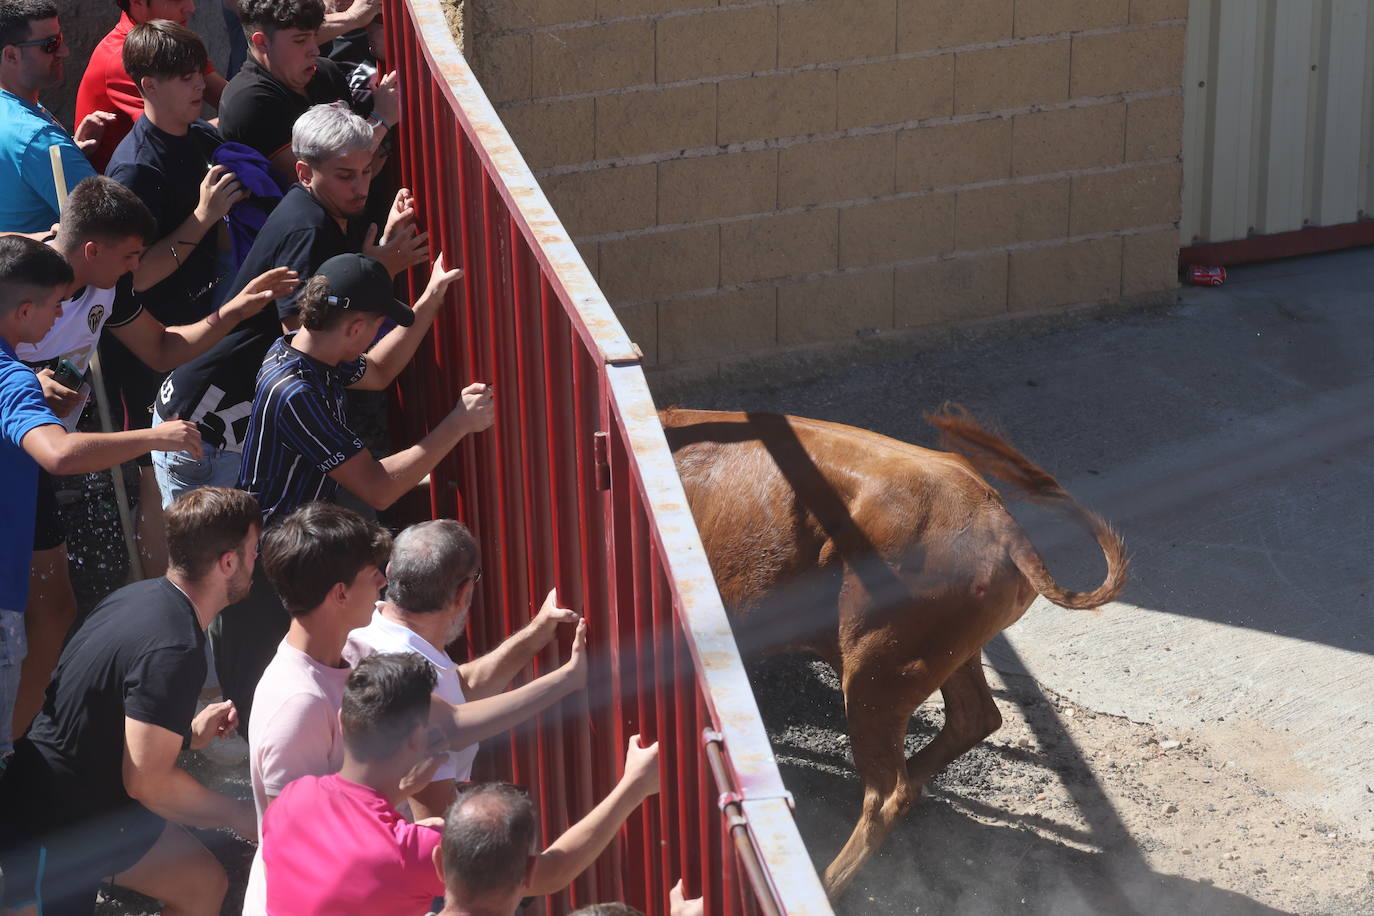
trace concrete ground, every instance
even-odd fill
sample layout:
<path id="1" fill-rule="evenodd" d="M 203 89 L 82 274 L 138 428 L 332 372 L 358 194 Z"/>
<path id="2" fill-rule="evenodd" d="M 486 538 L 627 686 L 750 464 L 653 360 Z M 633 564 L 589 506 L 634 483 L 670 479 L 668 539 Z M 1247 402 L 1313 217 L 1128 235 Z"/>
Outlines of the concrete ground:
<path id="1" fill-rule="evenodd" d="M 948 400 L 961 402 L 1118 527 L 1132 551 L 1132 580 L 1119 601 L 1096 613 L 1066 611 L 1040 600 L 987 651 L 1000 671 L 1025 674 L 1080 706 L 1196 737 L 1289 803 L 1329 818 L 1357 837 L 1374 837 L 1374 702 L 1374 598 L 1369 539 L 1374 483 L 1374 251 L 1358 250 L 1234 270 L 1223 289 L 1186 289 L 1178 306 L 1006 339 L 991 339 L 834 369 L 805 382 L 764 388 L 716 383 L 674 400 L 683 406 L 780 411 L 857 425 L 923 445 L 934 438 L 920 415 Z M 1084 537 L 1048 526 L 1030 513 L 1014 508 L 1062 583 L 1088 589 L 1101 580 L 1100 552 Z"/>

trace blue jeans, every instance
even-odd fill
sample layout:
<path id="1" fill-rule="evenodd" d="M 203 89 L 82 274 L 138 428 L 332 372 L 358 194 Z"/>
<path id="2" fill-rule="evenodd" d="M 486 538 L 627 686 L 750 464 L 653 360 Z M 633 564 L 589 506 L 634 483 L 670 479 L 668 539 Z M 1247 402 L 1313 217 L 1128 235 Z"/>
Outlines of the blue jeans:
<path id="1" fill-rule="evenodd" d="M 240 452 L 227 450 L 204 444 L 202 459 L 194 459 L 186 451 L 174 452 L 153 451 L 151 455 L 164 509 L 180 495 L 205 486 L 234 487 L 238 478 L 242 457 Z"/>
<path id="2" fill-rule="evenodd" d="M 12 720 L 19 687 L 22 664 L 27 654 L 27 642 L 24 615 L 22 611 L 0 610 L 0 758 L 9 753 L 13 749 Z"/>

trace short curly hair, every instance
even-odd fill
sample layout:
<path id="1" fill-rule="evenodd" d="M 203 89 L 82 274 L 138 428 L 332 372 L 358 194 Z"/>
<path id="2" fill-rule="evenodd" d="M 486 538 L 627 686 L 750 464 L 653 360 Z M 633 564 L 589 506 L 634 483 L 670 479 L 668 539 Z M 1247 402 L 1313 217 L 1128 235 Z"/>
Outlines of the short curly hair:
<path id="1" fill-rule="evenodd" d="M 238 15 L 246 35 L 250 38 L 254 32 L 262 31 L 270 35 L 281 30 L 293 30 L 315 31 L 324 23 L 325 11 L 323 0 L 240 0 Z"/>

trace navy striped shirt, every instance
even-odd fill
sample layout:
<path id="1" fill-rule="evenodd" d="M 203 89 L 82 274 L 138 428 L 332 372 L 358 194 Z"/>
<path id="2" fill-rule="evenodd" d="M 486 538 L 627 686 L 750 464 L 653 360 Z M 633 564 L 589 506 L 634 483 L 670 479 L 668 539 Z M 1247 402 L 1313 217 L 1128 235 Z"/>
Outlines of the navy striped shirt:
<path id="1" fill-rule="evenodd" d="M 367 370 L 366 357 L 332 367 L 292 348 L 290 334 L 271 344 L 258 375 L 251 416 L 245 440 L 238 486 L 256 497 L 262 510 L 264 529 L 307 501 L 334 501 L 340 488 L 327 474 L 364 449 L 363 441 L 347 424 L 344 389 L 362 379 Z"/>

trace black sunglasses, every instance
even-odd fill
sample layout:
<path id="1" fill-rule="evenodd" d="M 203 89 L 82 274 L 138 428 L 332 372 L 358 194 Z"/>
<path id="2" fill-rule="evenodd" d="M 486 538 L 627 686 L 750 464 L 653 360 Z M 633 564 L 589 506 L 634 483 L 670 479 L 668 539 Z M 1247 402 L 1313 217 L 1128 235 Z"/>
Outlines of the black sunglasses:
<path id="1" fill-rule="evenodd" d="M 43 53 L 51 55 L 57 52 L 64 42 L 64 35 L 60 32 L 43 38 L 19 42 L 12 42 L 13 46 L 22 48 L 27 47 L 39 47 Z"/>

